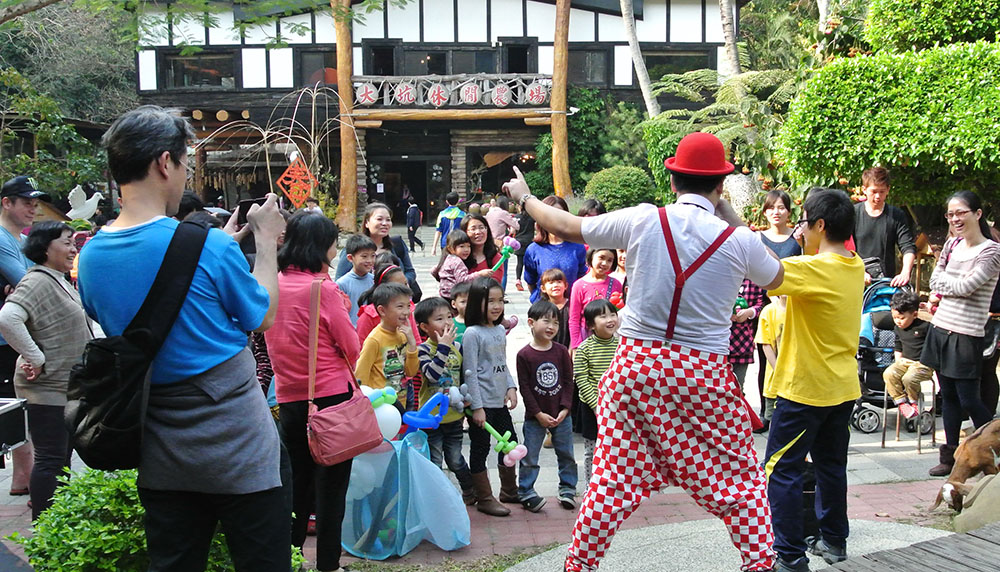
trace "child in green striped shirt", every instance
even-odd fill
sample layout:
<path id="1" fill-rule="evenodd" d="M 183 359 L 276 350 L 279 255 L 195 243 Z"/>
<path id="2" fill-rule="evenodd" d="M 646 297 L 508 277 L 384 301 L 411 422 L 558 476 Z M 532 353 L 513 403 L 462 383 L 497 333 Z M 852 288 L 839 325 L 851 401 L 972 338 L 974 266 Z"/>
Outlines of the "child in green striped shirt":
<path id="1" fill-rule="evenodd" d="M 592 473 L 592 466 L 597 434 L 596 410 L 598 403 L 598 388 L 601 379 L 610 366 L 620 339 L 616 334 L 619 324 L 617 308 L 606 299 L 600 298 L 587 304 L 583 312 L 586 325 L 591 334 L 576 349 L 573 355 L 574 381 L 578 389 L 581 404 L 580 425 L 585 446 L 585 482 L 589 483 Z"/>

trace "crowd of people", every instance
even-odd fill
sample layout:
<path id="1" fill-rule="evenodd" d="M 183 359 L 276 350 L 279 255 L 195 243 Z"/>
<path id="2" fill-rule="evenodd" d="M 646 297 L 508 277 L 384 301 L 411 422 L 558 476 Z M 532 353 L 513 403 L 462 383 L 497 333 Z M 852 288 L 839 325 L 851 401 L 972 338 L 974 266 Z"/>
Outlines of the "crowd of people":
<path id="1" fill-rule="evenodd" d="M 282 213 L 273 194 L 246 214 L 247 225 L 210 230 L 182 311 L 153 363 L 138 485 L 152 570 L 203 570 L 211 536 L 221 523 L 237 570 L 288 570 L 289 546 L 302 546 L 309 532 L 317 534 L 316 569 L 341 570 L 341 531 L 353 461 L 324 466 L 311 456 L 306 427 L 311 402 L 320 410 L 350 400 L 357 380 L 371 389 L 394 389 L 398 412 L 418 410 L 438 393 L 462 386 L 466 411 L 449 410 L 427 437 L 431 461 L 452 471 L 465 504 L 493 517 L 508 516 L 513 504 L 535 513 L 548 502 L 535 488 L 546 446 L 556 453 L 559 507 L 579 511 L 565 570 L 596 570 L 617 529 L 646 498 L 668 484 L 681 487 L 728 528 L 745 570 L 806 571 L 810 553 L 834 564 L 847 558 L 847 456 L 851 413 L 861 392 L 856 357 L 865 285 L 884 277 L 898 290 L 879 327 L 896 331 L 895 363 L 885 370 L 886 389 L 902 415 L 913 418 L 921 409 L 922 383 L 935 374 L 940 384 L 946 441 L 931 475 L 948 475 L 966 416 L 978 428 L 993 418 L 997 407 L 996 351 L 982 357 L 1000 307 L 1000 250 L 976 194 L 958 191 L 945 205 L 950 233 L 936 264 L 926 305 L 909 285 L 917 254 L 911 224 L 904 211 L 886 204 L 890 173 L 876 166 L 863 174 L 864 202 L 854 205 L 842 190 L 813 188 L 795 221 L 792 197 L 781 191 L 768 192 L 762 206 L 768 229 L 752 232 L 724 198 L 723 181 L 734 169 L 717 137 L 697 132 L 685 137 L 666 164 L 677 201 L 666 208 L 645 204 L 608 213 L 594 200 L 574 214 L 559 196 L 535 197 L 518 170 L 494 203 L 478 213 L 463 211 L 459 195 L 450 192 L 435 224 L 436 292 L 418 282 L 411 258 L 423 218 L 411 194 L 406 201 L 408 240 L 391 235 L 393 209 L 381 202 L 367 205 L 359 232 L 341 242 L 337 225 L 313 207 Z M 63 419 L 70 372 L 90 338 L 121 335 L 144 300 L 180 218 L 223 226 L 183 206 L 191 129 L 181 117 L 146 105 L 117 119 L 104 137 L 110 171 L 121 188 L 121 213 L 78 253 L 70 226 L 52 221 L 32 225 L 37 201 L 48 199 L 27 176 L 8 180 L 0 193 L 0 275 L 11 284 L 0 312 L 0 371 L 5 395 L 25 398 L 32 446 L 17 449 L 11 494 L 31 494 L 33 519 L 46 509 L 73 449 Z M 507 336 L 519 321 L 505 312 L 509 257 L 502 252 L 506 237 L 518 239 L 514 286 L 531 294 L 525 323 L 532 337 L 508 364 Z M 803 537 L 803 480 L 808 460 L 815 471 L 820 535 Z M 492 451 L 491 430 L 523 442 L 527 452 L 513 467 Z M 762 409 L 752 411 L 743 395 L 757 385 Z M 755 453 L 753 433 L 767 434 L 763 459 Z M 574 454 L 575 432 L 585 445 L 582 468 Z M 521 402 L 525 415 L 519 432 L 510 412 Z M 753 362 L 759 371 L 757 384 L 745 382 Z M 487 466 L 496 458 L 498 493 Z M 76 285 L 66 278 L 77 262 Z"/>

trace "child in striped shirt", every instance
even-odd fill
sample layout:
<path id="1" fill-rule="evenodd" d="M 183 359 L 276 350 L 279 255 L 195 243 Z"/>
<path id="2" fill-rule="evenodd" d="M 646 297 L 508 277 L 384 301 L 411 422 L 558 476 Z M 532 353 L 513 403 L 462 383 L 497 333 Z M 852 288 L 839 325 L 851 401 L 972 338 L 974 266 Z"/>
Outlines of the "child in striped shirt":
<path id="1" fill-rule="evenodd" d="M 592 466 L 597 434 L 596 412 L 598 401 L 598 388 L 601 379 L 610 366 L 620 339 L 616 334 L 619 324 L 617 308 L 606 299 L 601 298 L 590 302 L 585 306 L 583 314 L 588 331 L 593 332 L 575 350 L 573 358 L 574 381 L 578 389 L 581 405 L 580 422 L 585 448 L 585 482 L 589 483 L 592 473 Z"/>

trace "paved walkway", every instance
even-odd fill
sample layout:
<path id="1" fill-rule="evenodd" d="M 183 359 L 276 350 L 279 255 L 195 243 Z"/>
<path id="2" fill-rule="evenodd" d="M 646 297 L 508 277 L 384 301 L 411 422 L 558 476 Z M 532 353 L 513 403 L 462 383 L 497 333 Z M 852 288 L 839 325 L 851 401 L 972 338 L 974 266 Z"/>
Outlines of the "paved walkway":
<path id="1" fill-rule="evenodd" d="M 915 434 L 902 433 L 900 442 L 889 441 L 885 450 L 879 446 L 880 433 L 865 435 L 855 431 L 852 435 L 848 469 L 850 519 L 877 523 L 900 523 L 926 527 L 949 527 L 948 511 L 927 511 L 942 481 L 927 478 L 927 469 L 937 463 L 937 455 L 925 437 L 923 454 L 917 455 Z M 563 510 L 554 500 L 558 482 L 554 453 L 542 451 L 542 467 L 536 489 L 552 500 L 539 514 L 532 514 L 512 504 L 512 515 L 505 518 L 488 517 L 471 509 L 472 544 L 462 550 L 446 553 L 425 542 L 398 562 L 409 564 L 436 564 L 447 558 L 460 561 L 469 561 L 496 554 L 508 554 L 569 541 L 576 512 Z M 624 532 L 655 526 L 635 537 L 641 546 L 653 546 L 670 538 L 671 543 L 700 554 L 706 550 L 735 555 L 725 536 L 723 527 L 693 503 L 688 496 L 678 489 L 668 489 L 643 504 L 623 527 Z M 10 486 L 10 463 L 0 471 L 0 535 L 6 536 L 15 531 L 27 533 L 30 527 L 30 512 L 25 505 L 26 497 L 10 497 L 6 493 Z M 507 314 L 517 314 L 522 321 L 507 338 L 508 363 L 513 364 L 514 354 L 531 339 L 526 322 L 528 294 L 514 289 L 514 264 L 510 264 Z M 430 256 L 431 229 L 423 228 L 421 234 L 428 248 L 412 256 L 425 297 L 435 295 L 437 285 L 428 273 L 438 258 Z M 703 520 L 705 529 L 722 533 L 722 537 L 705 545 L 693 541 L 716 538 L 702 535 L 701 528 L 672 529 L 661 526 Z M 864 546 L 861 536 L 883 534 L 859 522 L 855 529 L 858 539 L 852 539 L 852 547 Z M 631 532 L 625 532 L 612 553 L 629 552 Z M 519 434 L 524 412 L 520 405 L 512 414 Z M 763 454 L 766 438 L 755 436 L 755 447 L 759 456 Z M 584 462 L 582 441 L 577 440 L 575 451 L 578 463 Z M 748 398 L 755 407 L 760 401 L 753 388 L 748 388 Z M 314 556 L 314 538 L 309 538 L 306 547 L 306 556 Z M 4 539 L 3 544 L 16 554 L 21 555 L 21 548 Z M 756 369 L 752 365 L 747 379 L 756 379 Z M 641 569 L 636 567 L 612 568 L 610 561 L 608 570 Z M 392 233 L 405 235 L 404 229 L 397 227 Z M 652 556 L 661 552 L 646 550 Z M 552 569 L 547 567 L 525 569 Z"/>

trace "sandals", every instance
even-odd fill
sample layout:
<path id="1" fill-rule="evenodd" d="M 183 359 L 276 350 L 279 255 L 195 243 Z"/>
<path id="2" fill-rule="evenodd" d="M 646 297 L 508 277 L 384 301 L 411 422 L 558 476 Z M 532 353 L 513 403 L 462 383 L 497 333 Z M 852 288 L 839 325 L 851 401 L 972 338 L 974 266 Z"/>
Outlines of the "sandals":
<path id="1" fill-rule="evenodd" d="M 25 496 L 29 494 L 29 490 L 28 488 L 24 488 L 22 489 L 12 489 L 9 491 L 9 495 L 12 496 Z"/>

